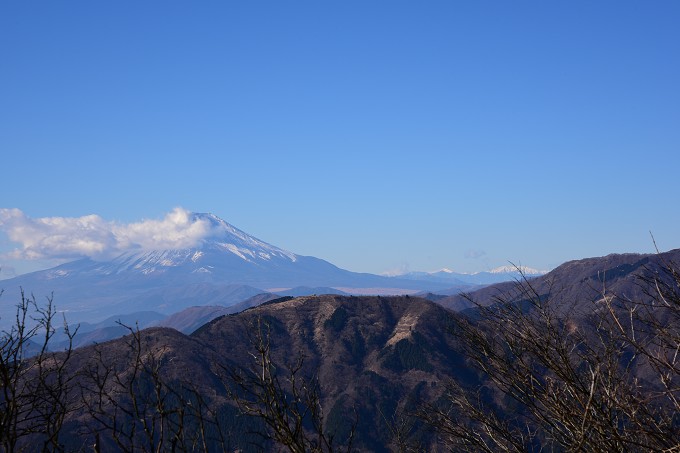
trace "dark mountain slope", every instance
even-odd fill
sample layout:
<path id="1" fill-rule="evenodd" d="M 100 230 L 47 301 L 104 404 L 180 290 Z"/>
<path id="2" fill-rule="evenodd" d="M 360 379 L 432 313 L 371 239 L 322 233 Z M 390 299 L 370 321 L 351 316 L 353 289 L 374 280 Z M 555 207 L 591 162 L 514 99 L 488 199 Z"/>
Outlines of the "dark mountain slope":
<path id="1" fill-rule="evenodd" d="M 242 302 L 227 307 L 210 305 L 198 306 L 190 307 L 174 314 L 158 322 L 156 325 L 160 327 L 170 327 L 176 329 L 185 334 L 189 334 L 209 322 L 218 317 L 239 312 L 280 297 L 279 295 L 268 293 L 262 293 L 249 298 Z"/>
<path id="2" fill-rule="evenodd" d="M 452 449 L 466 451 L 503 451 L 510 444 L 532 451 L 662 451 L 680 446 L 680 371 L 677 360 L 680 347 L 680 250 L 653 255 L 612 255 L 566 263 L 544 277 L 482 289 L 468 296 L 475 304 L 461 312 L 461 321 L 455 329 L 468 365 L 480 372 L 476 384 L 451 387 L 450 404 L 461 409 L 457 416 L 442 410 L 430 420 L 443 431 L 452 433 Z M 457 308 L 469 307 L 472 302 L 462 296 L 453 300 Z"/>
<path id="3" fill-rule="evenodd" d="M 188 336 L 168 328 L 151 328 L 138 333 L 140 353 L 132 336 L 75 351 L 69 367 L 78 377 L 68 385 L 83 385 L 85 400 L 97 403 L 97 398 L 122 398 L 122 403 L 93 404 L 100 420 L 119 407 L 131 407 L 125 399 L 130 390 L 154 397 L 159 381 L 176 389 L 163 402 L 173 402 L 188 395 L 181 408 L 203 407 L 219 420 L 229 441 L 229 450 L 274 450 L 269 438 L 252 437 L 251 432 L 266 432 L 261 420 L 241 414 L 249 393 L 237 382 L 262 383 L 271 370 L 282 386 L 280 403 L 296 401 L 291 392 L 291 369 L 303 359 L 295 380 L 306 390 L 317 388 L 325 433 L 335 435 L 337 445 L 345 442 L 357 415 L 355 446 L 360 451 L 403 450 L 393 435 L 395 426 L 408 427 L 400 439 L 427 451 L 442 450 L 442 440 L 461 447 L 459 451 L 477 451 L 474 441 L 492 442 L 495 429 L 508 435 L 500 440 L 530 450 L 570 448 L 588 443 L 589 449 L 605 442 L 609 451 L 635 451 L 623 447 L 668 445 L 676 440 L 678 377 L 673 351 L 677 351 L 678 308 L 665 302 L 664 293 L 677 306 L 680 277 L 667 274 L 668 262 L 679 260 L 679 250 L 657 255 L 615 255 L 566 263 L 550 274 L 522 284 L 497 285 L 472 294 L 481 306 L 457 314 L 429 300 L 413 297 L 362 297 L 330 295 L 275 299 L 238 313 L 213 319 Z M 93 438 L 83 427 L 94 426 L 93 415 L 81 406 L 67 417 L 65 437 L 92 444 Z M 132 416 L 130 427 L 169 412 L 152 402 L 150 412 Z M 258 345 L 263 345 L 274 365 L 272 369 L 258 365 Z M 625 324 L 629 298 L 643 304 L 636 317 Z M 416 409 L 426 407 L 430 424 L 412 416 Z M 648 304 L 658 283 L 665 290 L 654 306 Z M 601 300 L 603 287 L 622 297 Z M 437 426 L 441 431 L 435 435 L 428 427 Z M 658 280 L 644 282 L 643 274 Z M 107 432 L 102 441 L 111 446 Z M 97 386 L 103 375 L 109 380 Z"/>
<path id="4" fill-rule="evenodd" d="M 355 446 L 364 451 L 384 451 L 392 440 L 388 424 L 418 407 L 421 403 L 436 401 L 442 394 L 447 377 L 461 372 L 462 358 L 452 352 L 452 338 L 448 332 L 453 314 L 430 301 L 411 297 L 357 297 L 328 295 L 269 302 L 240 313 L 215 319 L 189 336 L 168 328 L 152 328 L 139 332 L 143 347 L 157 363 L 164 380 L 170 382 L 188 382 L 206 396 L 206 400 L 217 407 L 229 404 L 226 388 L 230 385 L 228 370 L 247 369 L 253 365 L 254 340 L 258 319 L 267 327 L 272 357 L 285 380 L 287 367 L 301 356 L 305 358 L 302 374 L 306 379 L 318 378 L 326 429 L 338 435 L 339 443 L 350 428 L 356 411 L 358 418 Z M 130 336 L 99 345 L 77 349 L 71 365 L 82 370 L 92 369 L 97 357 L 108 367 L 129 376 L 135 355 L 130 352 Z M 424 446 L 434 443 L 434 436 L 415 421 L 409 439 Z M 242 417 L 235 417 L 234 407 L 220 410 L 234 427 L 243 422 Z M 81 413 L 78 417 L 82 424 L 88 420 L 87 414 Z M 245 438 L 234 435 L 234 442 L 245 442 Z"/>
<path id="5" fill-rule="evenodd" d="M 452 353 L 452 339 L 448 332 L 452 315 L 431 302 L 411 297 L 348 297 L 325 295 L 298 298 L 286 301 L 266 304 L 235 315 L 222 317 L 197 330 L 192 336 L 218 348 L 234 363 L 243 364 L 252 360 L 248 353 L 252 351 L 247 339 L 252 336 L 253 326 L 259 318 L 265 321 L 271 334 L 272 354 L 276 362 L 283 364 L 292 362 L 300 354 L 304 357 L 306 374 L 317 376 L 321 384 L 322 404 L 332 429 L 340 429 L 356 407 L 360 418 L 358 440 L 365 449 L 379 450 L 389 443 L 387 424 L 381 413 L 389 420 L 394 416 L 412 410 L 421 402 L 436 400 L 443 390 L 443 379 L 459 371 L 462 359 Z"/>
<path id="6" fill-rule="evenodd" d="M 580 304 L 593 302 L 601 298 L 604 292 L 628 299 L 644 299 L 645 295 L 640 283 L 641 274 L 659 272 L 664 266 L 664 262 L 680 263 L 680 248 L 663 253 L 646 255 L 638 254 L 616 254 L 567 262 L 545 275 L 529 279 L 530 286 L 542 297 L 549 297 L 566 307 L 576 303 Z M 461 294 L 437 300 L 440 305 L 458 311 L 474 307 L 473 301 L 482 305 L 491 305 L 501 298 L 507 301 L 524 297 L 517 289 L 517 282 L 506 282 L 485 287 L 465 295 Z"/>

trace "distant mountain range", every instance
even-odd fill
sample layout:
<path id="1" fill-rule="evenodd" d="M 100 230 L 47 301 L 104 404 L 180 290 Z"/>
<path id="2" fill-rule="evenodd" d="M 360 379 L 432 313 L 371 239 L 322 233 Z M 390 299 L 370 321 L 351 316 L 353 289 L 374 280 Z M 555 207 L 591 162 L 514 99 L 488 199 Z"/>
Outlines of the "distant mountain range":
<path id="1" fill-rule="evenodd" d="M 85 323 L 82 332 L 90 325 L 97 325 L 101 328 L 115 327 L 111 320 L 142 312 L 155 313 L 155 318 L 162 318 L 196 306 L 230 307 L 258 295 L 275 293 L 272 297 L 318 294 L 414 294 L 422 292 L 432 292 L 449 295 L 481 285 L 517 278 L 519 274 L 516 269 L 468 274 L 460 274 L 445 270 L 434 273 L 414 272 L 400 276 L 390 277 L 347 271 L 319 258 L 299 255 L 272 245 L 251 236 L 212 214 L 194 213 L 191 220 L 206 223 L 211 234 L 194 248 L 166 250 L 130 250 L 108 261 L 81 259 L 46 270 L 23 275 L 2 281 L 1 287 L 5 289 L 0 306 L 0 326 L 12 321 L 20 287 L 39 301 L 53 294 L 56 309 L 65 314 L 69 323 Z M 145 318 L 141 325 L 149 325 Z"/>
<path id="2" fill-rule="evenodd" d="M 270 330 L 273 359 L 280 365 L 281 379 L 285 378 L 285 366 L 299 356 L 305 358 L 301 376 L 316 375 L 321 383 L 321 399 L 327 430 L 338 437 L 333 445 L 339 447 L 346 441 L 352 420 L 351 413 L 357 413 L 358 423 L 355 442 L 355 451 L 389 451 L 386 447 L 392 440 L 388 424 L 417 407 L 418 403 L 435 401 L 445 390 L 446 377 L 455 374 L 463 363 L 463 358 L 452 352 L 455 339 L 446 333 L 452 314 L 436 304 L 414 297 L 364 297 L 325 295 L 279 299 L 236 314 L 215 319 L 187 336 L 167 327 L 143 330 L 144 349 L 158 352 L 163 359 L 162 376 L 170 382 L 187 381 L 202 392 L 205 398 L 228 424 L 231 433 L 230 444 L 232 451 L 277 451 L 276 446 L 266 439 L 250 434 L 263 428 L 258 425 L 240 427 L 247 421 L 226 398 L 226 370 L 237 367 L 248 368 L 253 364 L 253 324 L 264 318 Z M 126 370 L 130 365 L 129 338 L 122 338 L 99 345 L 77 349 L 71 362 L 73 369 L 89 369 L 96 357 L 104 357 L 107 365 L 117 370 Z M 74 432 L 90 420 L 86 414 L 69 415 L 64 438 L 75 444 L 87 437 L 88 445 L 94 444 L 85 433 L 80 437 Z M 434 437 L 418 421 L 409 434 L 425 445 L 433 443 Z M 78 424 L 71 421 L 79 416 Z"/>
<path id="3" fill-rule="evenodd" d="M 231 420 L 239 420 L 234 404 L 223 399 L 225 377 L 216 378 L 218 370 L 253 367 L 253 332 L 258 322 L 266 322 L 273 360 L 280 364 L 290 363 L 292 356 L 304 357 L 303 374 L 319 378 L 320 403 L 328 417 L 324 421 L 327 431 L 338 434 L 339 443 L 347 438 L 352 413 L 359 418 L 354 441 L 358 451 L 397 451 L 393 423 L 407 421 L 409 429 L 403 433 L 408 443 L 419 446 L 416 450 L 442 451 L 443 440 L 431 432 L 414 413 L 425 403 L 442 404 L 450 412 L 447 386 L 453 379 L 466 386 L 493 384 L 472 366 L 469 357 L 461 352 L 460 338 L 452 327 L 465 318 L 467 322 L 476 322 L 471 300 L 485 307 L 494 304 L 500 299 L 521 301 L 526 295 L 516 281 L 488 286 L 463 297 L 437 298 L 436 303 L 412 296 L 390 297 L 364 297 L 328 295 L 269 300 L 271 296 L 261 297 L 244 305 L 259 305 L 228 316 L 229 308 L 216 315 L 212 307 L 196 307 L 165 320 L 161 325 L 170 325 L 191 335 L 184 335 L 172 329 L 153 328 L 144 331 L 143 337 L 149 351 L 164 351 L 172 365 L 162 368 L 164 378 L 170 381 L 187 380 L 206 395 L 216 395 L 211 401 Z M 650 299 L 640 284 L 640 275 L 661 275 L 667 263 L 680 262 L 680 249 L 658 255 L 623 254 L 568 262 L 549 273 L 529 280 L 537 298 L 562 304 L 574 314 L 583 313 L 587 318 L 572 317 L 573 321 L 584 328 L 593 313 L 592 302 L 601 297 L 605 285 L 609 294 L 643 303 Z M 122 370 L 129 366 L 128 339 L 119 339 L 104 344 L 98 349 L 113 369 Z M 93 346 L 75 351 L 73 366 L 82 369 L 96 356 Z M 489 393 L 476 395 L 502 407 L 514 408 L 514 400 L 503 400 L 501 395 Z M 234 448 L 249 449 L 248 429 L 234 431 Z M 259 448 L 274 448 L 259 438 Z M 218 316 L 197 329 L 200 322 Z"/>
<path id="4" fill-rule="evenodd" d="M 444 269 L 434 272 L 409 272 L 395 276 L 396 278 L 421 281 L 433 282 L 452 285 L 486 285 L 528 277 L 534 277 L 544 275 L 548 271 L 542 271 L 523 266 L 508 266 L 499 267 L 488 271 L 473 273 L 458 273 L 448 269 Z"/>
<path id="5" fill-rule="evenodd" d="M 378 293 L 384 288 L 400 292 L 443 289 L 447 284 L 350 272 L 318 258 L 298 255 L 266 243 L 247 234 L 214 215 L 195 213 L 192 220 L 208 223 L 211 233 L 198 247 L 178 250 L 129 251 L 109 261 L 95 261 L 91 259 L 81 259 L 46 270 L 23 275 L 3 281 L 2 286 L 5 290 L 0 307 L 0 323 L 11 322 L 20 287 L 35 296 L 38 302 L 44 302 L 45 297 L 53 294 L 57 309 L 65 313 L 70 323 L 98 323 L 110 317 L 139 312 L 152 312 L 169 315 L 193 306 L 230 306 L 272 289 L 297 296 L 305 292 L 293 288 L 307 287 L 310 294 L 319 291 L 314 288 L 324 287 L 324 292 L 333 292 L 332 288 L 371 288 Z"/>

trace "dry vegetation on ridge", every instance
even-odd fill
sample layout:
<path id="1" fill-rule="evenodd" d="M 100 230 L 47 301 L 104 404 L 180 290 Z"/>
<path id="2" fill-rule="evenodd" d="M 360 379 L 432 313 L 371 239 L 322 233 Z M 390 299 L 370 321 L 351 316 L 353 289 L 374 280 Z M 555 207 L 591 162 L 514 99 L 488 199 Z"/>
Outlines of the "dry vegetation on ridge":
<path id="1" fill-rule="evenodd" d="M 589 262 L 572 262 L 542 278 L 493 287 L 466 297 L 471 308 L 459 314 L 417 297 L 314 296 L 276 301 L 211 321 L 189 336 L 166 328 L 149 329 L 98 345 L 53 354 L 46 347 L 56 326 L 53 307 L 39 307 L 30 299 L 22 299 L 15 328 L 2 336 L 0 364 L 0 446 L 7 452 L 25 449 L 51 451 L 208 451 L 279 449 L 294 451 L 380 450 L 535 451 L 676 451 L 680 446 L 680 275 L 675 264 L 679 251 L 645 257 L 619 255 Z M 30 316 L 37 317 L 43 325 L 32 330 Z"/>

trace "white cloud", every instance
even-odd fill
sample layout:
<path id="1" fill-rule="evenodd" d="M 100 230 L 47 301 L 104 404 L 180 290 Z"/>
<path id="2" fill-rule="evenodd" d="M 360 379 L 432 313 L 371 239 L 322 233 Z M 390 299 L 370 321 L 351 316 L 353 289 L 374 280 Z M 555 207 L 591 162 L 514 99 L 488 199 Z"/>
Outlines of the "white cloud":
<path id="1" fill-rule="evenodd" d="M 100 259 L 111 257 L 128 250 L 154 250 L 187 248 L 198 246 L 211 232 L 211 225 L 206 219 L 193 219 L 191 213 L 181 208 L 176 208 L 161 220 L 146 220 L 136 223 L 124 224 L 107 221 L 96 215 L 90 215 L 76 218 L 60 217 L 30 218 L 18 209 L 0 209 L 0 230 L 4 231 L 10 240 L 21 246 L 5 256 L 17 259 L 67 259 L 81 257 Z"/>

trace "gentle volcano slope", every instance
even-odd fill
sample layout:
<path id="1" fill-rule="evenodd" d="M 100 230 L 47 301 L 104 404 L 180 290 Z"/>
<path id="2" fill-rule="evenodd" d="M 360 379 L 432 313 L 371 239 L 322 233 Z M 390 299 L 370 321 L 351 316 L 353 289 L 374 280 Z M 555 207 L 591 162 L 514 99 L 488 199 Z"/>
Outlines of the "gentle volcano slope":
<path id="1" fill-rule="evenodd" d="M 658 274 L 663 278 L 664 263 L 680 263 L 680 248 L 666 252 L 657 254 L 613 254 L 605 256 L 571 261 L 565 263 L 543 276 L 527 279 L 531 286 L 539 297 L 552 299 L 557 303 L 568 307 L 574 304 L 587 305 L 602 298 L 603 292 L 623 298 L 642 301 L 647 298 L 640 280 L 641 275 Z M 465 295 L 462 294 L 436 300 L 438 303 L 448 308 L 458 311 L 474 307 L 474 303 L 490 305 L 496 302 L 499 298 L 508 301 L 522 299 L 528 295 L 519 292 L 517 282 L 506 282 L 488 286 Z"/>
<path id="2" fill-rule="evenodd" d="M 249 235 L 211 214 L 192 214 L 193 221 L 201 223 L 209 233 L 196 247 L 177 250 L 129 251 L 108 261 L 80 260 L 64 264 L 48 270 L 36 272 L 3 281 L 1 287 L 6 290 L 3 300 L 17 301 L 20 286 L 40 298 L 53 293 L 58 310 L 66 312 L 69 322 L 97 322 L 111 316 L 140 311 L 152 311 L 168 315 L 195 305 L 214 305 L 229 306 L 272 288 L 318 287 L 367 288 L 394 288 L 414 291 L 439 289 L 448 286 L 441 283 L 421 282 L 346 271 L 322 259 L 298 255 L 266 243 Z M 4 304 L 0 316 L 3 320 L 12 319 L 11 304 Z"/>

